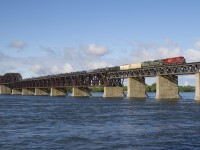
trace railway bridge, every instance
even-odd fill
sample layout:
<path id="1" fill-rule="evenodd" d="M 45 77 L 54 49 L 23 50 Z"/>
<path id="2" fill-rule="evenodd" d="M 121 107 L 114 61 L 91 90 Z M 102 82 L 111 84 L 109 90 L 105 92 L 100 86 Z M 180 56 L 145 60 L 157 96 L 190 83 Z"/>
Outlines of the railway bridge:
<path id="1" fill-rule="evenodd" d="M 191 74 L 195 74 L 195 100 L 200 100 L 200 62 L 194 62 L 192 63 L 179 64 L 171 65 L 167 65 L 146 67 L 137 69 L 123 70 L 106 70 L 100 69 L 97 71 L 93 71 L 89 72 L 85 71 L 76 72 L 45 76 L 23 79 L 19 73 L 8 73 L 3 76 L 0 76 L 0 94 L 9 94 L 32 95 L 39 95 L 62 96 L 66 96 L 67 92 L 65 87 L 72 87 L 72 96 L 90 96 L 90 87 L 104 87 L 104 92 L 103 97 L 124 97 L 123 87 L 123 83 L 124 79 L 128 79 L 128 85 L 127 98 L 146 98 L 145 77 L 156 77 L 156 99 L 179 99 L 180 97 L 178 89 L 178 76 L 182 75 Z"/>

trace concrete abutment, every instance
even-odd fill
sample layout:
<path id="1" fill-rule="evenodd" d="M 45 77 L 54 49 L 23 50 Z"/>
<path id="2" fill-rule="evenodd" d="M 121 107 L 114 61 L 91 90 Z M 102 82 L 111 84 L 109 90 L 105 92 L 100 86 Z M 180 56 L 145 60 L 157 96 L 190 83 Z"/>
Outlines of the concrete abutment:
<path id="1" fill-rule="evenodd" d="M 128 82 L 127 95 L 128 98 L 145 98 L 147 97 L 146 92 L 145 78 L 143 77 L 139 77 L 141 78 L 128 78 Z"/>
<path id="2" fill-rule="evenodd" d="M 66 92 L 65 88 L 51 88 L 51 91 L 50 96 L 66 96 L 67 95 Z"/>
<path id="3" fill-rule="evenodd" d="M 77 97 L 85 97 L 90 96 L 90 89 L 88 88 L 81 88 L 73 87 L 72 90 L 72 96 Z"/>
<path id="4" fill-rule="evenodd" d="M 10 94 L 15 95 L 21 95 L 22 93 L 22 89 L 12 89 L 12 93 Z"/>
<path id="5" fill-rule="evenodd" d="M 125 97 L 123 90 L 123 87 L 104 87 L 104 92 L 103 97 L 108 98 L 116 97 L 117 98 Z"/>
<path id="6" fill-rule="evenodd" d="M 178 87 L 178 76 L 172 75 L 159 75 L 157 76 L 156 77 L 156 99 L 177 99 L 181 98 L 179 94 Z"/>
<path id="7" fill-rule="evenodd" d="M 45 96 L 50 94 L 48 92 L 47 89 L 41 88 L 35 88 L 35 92 L 34 95 L 41 96 Z"/>
<path id="8" fill-rule="evenodd" d="M 0 94 L 11 94 L 11 88 L 5 85 L 1 85 L 0 88 Z"/>
<path id="9" fill-rule="evenodd" d="M 31 89 L 27 88 L 23 88 L 25 89 L 22 89 L 22 95 L 34 95 L 35 91 L 35 89 L 29 88 Z"/>
<path id="10" fill-rule="evenodd" d="M 196 100 L 200 101 L 200 73 L 199 72 L 195 74 L 195 100 Z"/>

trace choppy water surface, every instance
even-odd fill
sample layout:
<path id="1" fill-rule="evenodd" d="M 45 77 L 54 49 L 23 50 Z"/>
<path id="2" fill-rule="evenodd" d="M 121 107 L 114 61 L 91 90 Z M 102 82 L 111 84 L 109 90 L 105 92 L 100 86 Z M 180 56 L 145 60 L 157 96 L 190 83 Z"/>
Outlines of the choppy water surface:
<path id="1" fill-rule="evenodd" d="M 181 93 L 183 99 L 178 101 L 157 101 L 154 99 L 155 93 L 149 93 L 149 98 L 145 100 L 111 99 L 107 99 L 99 97 L 81 98 L 74 98 L 70 96 L 64 97 L 34 96 L 8 96 L 0 95 L 0 149 L 85 149 L 199 149 L 200 145 L 200 104 L 194 100 L 194 93 Z"/>

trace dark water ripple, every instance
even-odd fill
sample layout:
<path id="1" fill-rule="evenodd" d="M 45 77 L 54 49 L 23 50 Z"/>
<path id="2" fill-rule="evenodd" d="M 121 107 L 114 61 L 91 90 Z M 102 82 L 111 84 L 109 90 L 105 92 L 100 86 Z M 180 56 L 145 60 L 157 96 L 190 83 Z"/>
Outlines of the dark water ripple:
<path id="1" fill-rule="evenodd" d="M 155 93 L 149 93 L 149 98 L 145 100 L 111 99 L 105 99 L 100 97 L 80 98 L 74 98 L 69 96 L 65 97 L 31 96 L 8 96 L 0 95 L 0 149 L 77 149 L 136 149 L 140 150 L 147 149 L 200 149 L 200 103 L 193 99 L 195 93 L 181 93 L 184 99 L 177 101 L 157 101 L 154 99 Z"/>

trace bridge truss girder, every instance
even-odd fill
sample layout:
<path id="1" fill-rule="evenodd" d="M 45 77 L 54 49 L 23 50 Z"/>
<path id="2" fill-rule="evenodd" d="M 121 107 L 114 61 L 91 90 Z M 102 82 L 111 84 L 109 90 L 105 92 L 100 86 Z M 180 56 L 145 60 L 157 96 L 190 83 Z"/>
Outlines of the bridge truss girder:
<path id="1" fill-rule="evenodd" d="M 171 65 L 152 67 L 138 69 L 128 70 L 110 71 L 109 73 L 108 71 L 102 72 L 93 72 L 91 73 L 83 72 L 75 74 L 65 74 L 53 75 L 35 78 L 26 79 L 22 80 L 5 83 L 1 83 L 14 89 L 31 88 L 51 88 L 56 87 L 54 88 L 73 87 L 96 87 L 101 86 L 105 87 L 110 86 L 123 86 L 123 80 L 126 78 L 132 77 L 136 78 L 147 77 L 153 77 L 159 75 L 166 75 L 170 76 L 186 74 L 194 74 L 198 72 L 200 72 L 200 62 L 195 62 L 197 63 L 192 63 L 175 65 Z"/>
<path id="2" fill-rule="evenodd" d="M 67 76 L 57 76 L 49 78 L 33 79 L 25 80 L 14 82 L 9 84 L 11 88 L 17 89 L 26 88 L 49 88 L 56 87 L 54 88 L 69 87 L 89 87 L 108 86 L 122 86 L 122 80 L 120 79 L 107 79 L 106 73 L 97 73 L 95 74 L 86 74 Z"/>
<path id="3" fill-rule="evenodd" d="M 128 70 L 121 71 L 115 72 L 108 72 L 108 78 L 111 79 L 115 79 L 119 78 L 122 79 L 132 77 L 136 77 L 134 78 L 141 77 L 151 77 L 159 75 L 178 75 L 189 74 L 193 74 L 200 71 L 200 63 L 189 63 L 191 64 L 175 65 L 167 66 L 151 67 L 138 69 Z"/>

